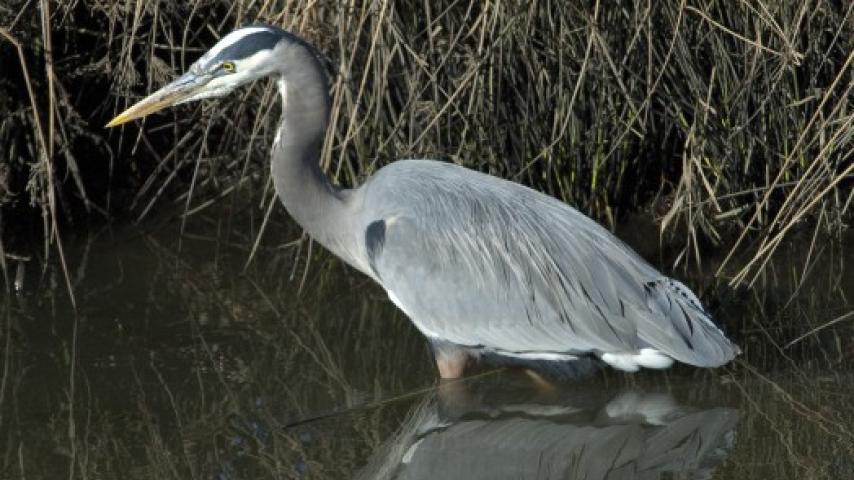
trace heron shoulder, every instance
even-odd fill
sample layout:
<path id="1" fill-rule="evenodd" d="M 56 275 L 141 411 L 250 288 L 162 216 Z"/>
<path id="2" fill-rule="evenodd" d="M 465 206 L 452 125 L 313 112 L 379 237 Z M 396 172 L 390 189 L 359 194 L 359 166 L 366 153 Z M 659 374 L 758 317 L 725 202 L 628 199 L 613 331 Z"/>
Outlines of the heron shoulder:
<path id="1" fill-rule="evenodd" d="M 368 210 L 389 213 L 421 215 L 441 215 L 443 224 L 453 221 L 450 217 L 460 213 L 464 216 L 480 215 L 482 220 L 491 221 L 488 215 L 503 211 L 513 211 L 522 216 L 544 204 L 552 208 L 540 209 L 541 215 L 556 215 L 565 218 L 570 217 L 595 229 L 601 227 L 565 203 L 523 185 L 448 162 L 423 159 L 408 159 L 390 163 L 379 170 L 363 185 L 361 194 Z"/>

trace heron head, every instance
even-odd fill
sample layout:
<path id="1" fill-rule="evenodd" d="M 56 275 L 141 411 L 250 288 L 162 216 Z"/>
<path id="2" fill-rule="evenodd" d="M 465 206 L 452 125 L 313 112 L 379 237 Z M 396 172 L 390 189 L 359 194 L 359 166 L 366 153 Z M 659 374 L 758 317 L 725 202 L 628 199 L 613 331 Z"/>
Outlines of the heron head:
<path id="1" fill-rule="evenodd" d="M 130 107 L 111 120 L 106 126 L 113 127 L 144 116 L 170 106 L 206 98 L 224 97 L 239 86 L 259 78 L 267 76 L 282 69 L 276 62 L 283 57 L 274 51 L 302 41 L 275 26 L 257 25 L 236 30 L 224 37 L 192 65 L 186 73 Z"/>

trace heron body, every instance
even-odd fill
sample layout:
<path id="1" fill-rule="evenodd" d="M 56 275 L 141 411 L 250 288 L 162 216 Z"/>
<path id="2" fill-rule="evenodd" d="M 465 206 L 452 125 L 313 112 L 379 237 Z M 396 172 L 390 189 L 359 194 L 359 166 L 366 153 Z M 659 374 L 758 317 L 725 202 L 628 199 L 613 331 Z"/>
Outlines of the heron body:
<path id="1" fill-rule="evenodd" d="M 431 342 L 442 378 L 460 376 L 469 360 L 487 354 L 507 359 L 565 362 L 592 355 L 618 369 L 666 368 L 676 361 L 703 367 L 715 367 L 729 362 L 739 351 L 715 325 L 691 289 L 657 271 L 611 233 L 575 209 L 551 197 L 521 185 L 452 164 L 429 160 L 401 160 L 383 167 L 358 188 L 341 189 L 331 184 L 318 165 L 330 109 L 326 77 L 313 47 L 297 37 L 275 27 L 261 25 L 239 29 L 226 36 L 196 62 L 186 74 L 120 114 L 109 125 L 117 125 L 173 104 L 226 94 L 239 85 L 268 75 L 276 78 L 283 102 L 282 120 L 271 153 L 271 173 L 277 193 L 288 212 L 319 243 L 384 287 L 389 297 Z"/>

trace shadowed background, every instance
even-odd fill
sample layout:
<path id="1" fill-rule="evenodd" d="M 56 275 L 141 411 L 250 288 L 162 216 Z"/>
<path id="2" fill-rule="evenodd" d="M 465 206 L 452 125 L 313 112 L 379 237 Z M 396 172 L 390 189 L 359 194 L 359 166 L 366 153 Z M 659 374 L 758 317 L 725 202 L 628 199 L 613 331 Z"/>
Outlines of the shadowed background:
<path id="1" fill-rule="evenodd" d="M 114 114 L 180 73 L 222 34 L 253 21 L 273 22 L 306 38 L 328 56 L 334 106 L 323 166 L 342 184 L 353 185 L 384 164 L 401 157 L 441 158 L 530 185 L 575 205 L 612 228 L 630 211 L 643 211 L 655 218 L 661 231 L 672 236 L 676 263 L 687 264 L 710 248 L 726 250 L 755 262 L 718 265 L 714 272 L 750 282 L 784 237 L 803 224 L 823 232 L 838 232 L 851 206 L 851 117 L 852 6 L 843 2 L 510 2 L 152 1 L 101 2 L 30 0 L 0 5 L 0 107 L 5 113 L 0 121 L 0 203 L 5 251 L 28 256 L 32 239 L 44 238 L 44 257 L 57 226 L 120 218 L 142 219 L 154 209 L 192 213 L 217 200 L 252 202 L 265 214 L 274 201 L 266 165 L 279 108 L 270 82 L 262 82 L 226 101 L 181 107 L 114 132 L 101 128 Z"/>

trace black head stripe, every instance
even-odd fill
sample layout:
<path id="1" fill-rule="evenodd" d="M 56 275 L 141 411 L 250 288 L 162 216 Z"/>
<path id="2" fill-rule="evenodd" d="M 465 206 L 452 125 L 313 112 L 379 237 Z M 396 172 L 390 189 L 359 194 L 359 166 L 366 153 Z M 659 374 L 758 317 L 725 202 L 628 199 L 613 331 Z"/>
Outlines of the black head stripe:
<path id="1" fill-rule="evenodd" d="M 217 62 L 227 60 L 240 60 L 251 56 L 259 51 L 273 49 L 277 42 L 281 40 L 282 36 L 279 32 L 271 30 L 262 30 L 247 35 L 241 38 L 236 42 L 222 50 L 211 62 Z"/>

